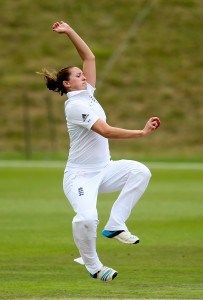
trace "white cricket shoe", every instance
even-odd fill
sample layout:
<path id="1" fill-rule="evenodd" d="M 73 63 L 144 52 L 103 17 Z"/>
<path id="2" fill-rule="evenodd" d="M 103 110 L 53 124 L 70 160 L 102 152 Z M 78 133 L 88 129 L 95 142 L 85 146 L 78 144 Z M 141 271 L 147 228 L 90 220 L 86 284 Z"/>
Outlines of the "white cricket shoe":
<path id="1" fill-rule="evenodd" d="M 128 244 L 135 244 L 139 243 L 140 240 L 139 239 L 137 236 L 133 235 L 128 231 L 121 230 L 115 231 L 102 230 L 102 235 L 106 237 L 115 239 L 123 243 Z"/>
<path id="2" fill-rule="evenodd" d="M 106 282 L 111 281 L 118 275 L 118 272 L 114 270 L 111 268 L 104 266 L 103 266 L 101 270 L 93 275 L 91 273 L 90 275 L 92 278 L 99 279 Z"/>

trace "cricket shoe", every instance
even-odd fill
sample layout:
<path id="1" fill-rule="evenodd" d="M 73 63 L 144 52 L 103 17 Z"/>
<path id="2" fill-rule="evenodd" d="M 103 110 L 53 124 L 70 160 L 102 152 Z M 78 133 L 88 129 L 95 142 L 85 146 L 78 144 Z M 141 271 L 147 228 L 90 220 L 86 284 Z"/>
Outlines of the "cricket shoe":
<path id="1" fill-rule="evenodd" d="M 118 275 L 118 272 L 114 270 L 111 268 L 104 266 L 103 266 L 101 270 L 93 275 L 91 273 L 90 275 L 92 278 L 99 279 L 106 282 L 111 281 Z"/>
<path id="2" fill-rule="evenodd" d="M 123 243 L 128 244 L 135 244 L 139 243 L 139 238 L 137 236 L 133 235 L 128 231 L 123 230 L 113 231 L 103 230 L 102 233 L 102 235 L 108 238 L 112 238 L 117 240 Z"/>

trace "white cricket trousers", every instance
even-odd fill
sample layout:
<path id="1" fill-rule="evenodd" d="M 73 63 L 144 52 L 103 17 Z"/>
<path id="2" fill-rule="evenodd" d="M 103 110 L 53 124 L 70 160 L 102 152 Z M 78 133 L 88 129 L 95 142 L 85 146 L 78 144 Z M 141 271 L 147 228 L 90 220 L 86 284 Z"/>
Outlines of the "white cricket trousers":
<path id="1" fill-rule="evenodd" d="M 132 209 L 144 192 L 147 186 L 151 176 L 149 169 L 144 165 L 138 162 L 129 160 L 121 160 L 117 161 L 110 161 L 107 166 L 99 170 L 75 168 L 68 169 L 64 174 L 63 186 L 64 192 L 76 214 L 72 221 L 73 235 L 76 245 L 84 262 L 86 268 L 92 275 L 101 270 L 103 265 L 99 259 L 96 250 L 96 243 L 98 219 L 97 204 L 97 198 L 99 193 L 109 193 L 117 191 L 121 191 L 111 210 L 110 217 L 104 229 L 112 231 L 117 230 L 127 230 L 126 221 L 130 215 Z"/>

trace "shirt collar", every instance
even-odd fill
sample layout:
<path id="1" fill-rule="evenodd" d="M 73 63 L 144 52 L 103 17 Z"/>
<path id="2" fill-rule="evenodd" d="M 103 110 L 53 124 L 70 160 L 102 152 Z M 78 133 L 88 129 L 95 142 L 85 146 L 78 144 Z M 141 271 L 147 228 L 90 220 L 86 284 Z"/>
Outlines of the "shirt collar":
<path id="1" fill-rule="evenodd" d="M 67 93 L 67 97 L 70 98 L 81 93 L 82 92 L 87 92 L 86 88 L 85 90 L 72 91 Z"/>

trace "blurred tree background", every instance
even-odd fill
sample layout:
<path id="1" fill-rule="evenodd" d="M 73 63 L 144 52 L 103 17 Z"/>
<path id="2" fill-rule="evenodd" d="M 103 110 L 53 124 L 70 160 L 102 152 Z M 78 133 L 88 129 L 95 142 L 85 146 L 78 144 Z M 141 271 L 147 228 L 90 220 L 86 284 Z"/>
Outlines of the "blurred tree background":
<path id="1" fill-rule="evenodd" d="M 58 70 L 69 65 L 81 66 L 81 62 L 73 46 L 65 36 L 52 32 L 52 23 L 63 20 L 69 23 L 84 39 L 96 55 L 98 84 L 96 97 L 105 109 L 109 125 L 131 129 L 142 129 L 150 116 L 159 116 L 162 122 L 160 129 L 142 139 L 123 141 L 110 141 L 112 157 L 140 157 L 150 159 L 173 159 L 177 158 L 201 160 L 203 156 L 203 106 L 202 102 L 203 88 L 202 68 L 203 64 L 203 45 L 202 41 L 203 23 L 203 0 L 197 0 L 106 0 L 94 1 L 60 0 L 56 1 L 44 0 L 10 0 L 4 1 L 0 0 L 1 29 L 0 34 L 0 102 L 1 111 L 0 122 L 0 158 L 33 158 L 37 157 L 66 159 L 69 144 L 64 113 L 64 102 L 66 98 L 50 91 L 46 88 L 42 77 L 35 73 L 43 68 Z"/>

